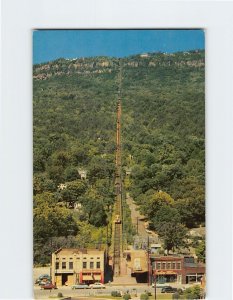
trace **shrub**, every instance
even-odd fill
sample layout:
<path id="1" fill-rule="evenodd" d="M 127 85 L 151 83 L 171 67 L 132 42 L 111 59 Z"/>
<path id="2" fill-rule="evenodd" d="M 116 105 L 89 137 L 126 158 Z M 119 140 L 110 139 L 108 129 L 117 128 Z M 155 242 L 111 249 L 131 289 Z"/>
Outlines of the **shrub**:
<path id="1" fill-rule="evenodd" d="M 112 297 L 121 297 L 121 293 L 118 291 L 112 291 L 111 294 Z"/>
<path id="2" fill-rule="evenodd" d="M 149 297 L 148 293 L 145 293 L 140 295 L 140 300 L 148 300 L 149 298 Z"/>
<path id="3" fill-rule="evenodd" d="M 202 292 L 202 290 L 200 286 L 196 285 L 192 287 L 186 289 L 185 292 L 186 299 L 190 300 L 193 299 L 200 299 Z"/>
<path id="4" fill-rule="evenodd" d="M 58 298 L 63 297 L 63 295 L 60 291 L 57 296 Z"/>
<path id="5" fill-rule="evenodd" d="M 180 288 L 178 288 L 177 293 L 178 291 L 179 295 L 182 295 L 183 294 L 183 290 Z"/>
<path id="6" fill-rule="evenodd" d="M 152 293 L 150 291 L 146 290 L 145 289 L 144 294 L 147 294 L 148 296 L 152 296 Z"/>
<path id="7" fill-rule="evenodd" d="M 178 292 L 174 292 L 176 293 L 172 294 L 172 299 L 176 300 L 181 298 L 180 297 L 180 296 Z"/>
<path id="8" fill-rule="evenodd" d="M 131 295 L 127 293 L 128 294 L 124 294 L 123 297 L 124 300 L 128 300 L 131 299 Z"/>

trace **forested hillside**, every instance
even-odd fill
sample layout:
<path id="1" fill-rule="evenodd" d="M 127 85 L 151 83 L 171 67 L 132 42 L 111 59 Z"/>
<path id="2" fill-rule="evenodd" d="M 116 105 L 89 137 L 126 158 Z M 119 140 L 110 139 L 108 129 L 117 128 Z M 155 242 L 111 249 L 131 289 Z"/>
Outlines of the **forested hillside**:
<path id="1" fill-rule="evenodd" d="M 34 149 L 34 263 L 45 263 L 53 249 L 61 245 L 74 243 L 81 245 L 107 241 L 106 226 L 110 223 L 114 199 L 115 144 L 116 134 L 116 108 L 118 85 L 119 59 L 106 57 L 97 57 L 68 60 L 63 59 L 33 66 Z M 190 51 L 190 52 L 170 54 L 156 53 L 133 56 L 122 59 L 122 156 L 123 171 L 130 171 L 127 177 L 124 172 L 125 186 L 140 206 L 141 211 L 151 220 L 151 226 L 159 232 L 166 221 L 163 216 L 172 214 L 176 223 L 189 228 L 205 223 L 205 163 L 205 148 L 204 51 Z M 72 211 L 65 206 L 66 201 L 71 204 L 79 203 L 79 209 Z M 86 171 L 87 180 L 80 179 L 80 170 Z M 83 231 L 89 232 L 89 237 L 85 240 Z M 63 190 L 61 184 L 66 185 Z"/>

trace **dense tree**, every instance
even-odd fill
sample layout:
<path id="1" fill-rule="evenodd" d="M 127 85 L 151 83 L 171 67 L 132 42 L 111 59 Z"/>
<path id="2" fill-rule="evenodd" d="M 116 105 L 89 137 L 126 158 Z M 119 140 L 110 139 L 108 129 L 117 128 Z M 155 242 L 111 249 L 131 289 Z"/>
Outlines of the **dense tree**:
<path id="1" fill-rule="evenodd" d="M 84 210 L 85 212 L 88 216 L 88 220 L 90 223 L 91 224 L 98 227 L 102 226 L 107 225 L 107 214 L 105 211 L 104 207 L 103 202 L 95 199 L 90 198 L 86 198 L 85 201 Z"/>
<path id="2" fill-rule="evenodd" d="M 33 176 L 33 191 L 34 195 L 39 194 L 43 192 L 52 192 L 56 191 L 56 187 L 54 181 L 48 178 L 46 173 L 38 173 Z"/>
<path id="3" fill-rule="evenodd" d="M 167 209 L 168 216 L 172 211 L 181 232 L 185 231 L 180 222 L 190 227 L 205 223 L 205 199 L 204 186 L 205 174 L 204 165 L 205 159 L 204 66 L 204 50 L 187 54 L 177 53 L 171 55 L 160 53 L 151 53 L 149 57 L 143 58 L 138 55 L 122 59 L 123 70 L 122 93 L 122 170 L 131 169 L 131 175 L 125 180 L 127 188 L 142 211 L 151 221 L 155 222 L 155 214 L 159 212 L 162 223 L 166 224 L 166 233 L 170 230 L 169 223 L 161 217 L 165 215 L 163 210 Z M 37 239 L 47 236 L 46 228 L 41 228 L 45 220 L 39 218 L 39 214 L 44 215 L 39 198 L 39 193 L 49 207 L 44 206 L 50 213 L 58 227 L 60 223 L 55 217 L 55 213 L 61 217 L 66 214 L 63 207 L 57 208 L 55 203 L 62 200 L 82 202 L 82 211 L 76 214 L 72 212 L 77 222 L 81 217 L 84 223 L 92 223 L 100 229 L 107 221 L 107 216 L 114 201 L 116 106 L 118 84 L 119 60 L 114 58 L 100 57 L 71 60 L 60 59 L 46 64 L 40 64 L 33 67 L 34 82 L 33 86 L 34 132 L 34 182 L 33 189 L 35 197 L 34 203 L 36 216 L 35 222 Z M 78 169 L 87 169 L 87 178 L 85 182 L 80 182 Z M 63 182 L 68 187 L 61 191 L 57 187 Z M 46 254 L 50 246 L 44 244 Z M 91 211 L 92 207 L 96 217 Z M 43 242 L 39 247 L 43 248 Z"/>
<path id="4" fill-rule="evenodd" d="M 58 206 L 53 193 L 45 192 L 36 195 L 34 199 L 33 220 L 34 249 L 34 261 L 37 263 L 48 263 L 50 259 L 51 251 L 55 250 L 52 246 L 52 239 L 59 237 L 67 237 L 70 235 L 76 235 L 78 231 L 77 223 L 73 217 L 72 213 L 68 209 Z"/>
<path id="5" fill-rule="evenodd" d="M 140 203 L 141 205 L 141 209 L 142 213 L 148 217 L 151 221 L 154 218 L 157 212 L 158 211 L 164 206 L 169 205 L 173 205 L 174 203 L 174 201 L 170 195 L 165 192 L 161 191 L 155 192 L 154 193 L 151 189 L 148 193 L 143 196 Z"/>
<path id="6" fill-rule="evenodd" d="M 78 179 L 73 181 L 67 182 L 65 184 L 65 188 L 61 190 L 60 191 L 60 196 L 62 201 L 69 202 L 74 202 L 78 201 L 80 197 L 84 194 L 87 189 L 87 184 L 84 180 Z"/>
<path id="7" fill-rule="evenodd" d="M 201 241 L 195 250 L 197 256 L 199 261 L 205 263 L 206 252 L 205 241 Z"/>
<path id="8" fill-rule="evenodd" d="M 78 228 L 76 223 L 71 213 L 68 209 L 60 207 L 57 204 L 53 194 L 51 193 L 42 193 L 35 196 L 34 205 L 33 217 L 34 221 L 34 234 L 35 238 L 43 237 L 44 239 L 48 239 L 53 236 L 65 236 L 69 235 L 70 229 L 76 235 Z"/>
<path id="9" fill-rule="evenodd" d="M 194 285 L 193 287 L 190 287 L 185 290 L 184 295 L 185 293 L 185 298 L 189 300 L 194 299 L 192 300 L 197 299 L 201 299 L 202 295 L 203 297 L 203 292 L 202 288 L 198 285 Z"/>
<path id="10" fill-rule="evenodd" d="M 155 211 L 154 217 L 151 220 L 151 227 L 156 230 L 156 231 L 163 240 L 164 244 L 164 248 L 168 251 L 176 249 L 184 248 L 188 247 L 187 240 L 187 234 L 188 230 L 184 225 L 180 223 L 181 218 L 177 209 L 166 204 L 163 204 L 159 209 Z"/>
<path id="11" fill-rule="evenodd" d="M 187 235 L 188 231 L 186 227 L 183 224 L 170 220 L 170 222 L 161 222 L 158 232 L 161 238 L 163 239 L 164 247 L 168 252 L 171 250 L 179 249 L 188 247 L 187 240 Z"/>
<path id="12" fill-rule="evenodd" d="M 155 229 L 155 230 L 159 231 L 160 226 L 165 222 L 170 222 L 172 221 L 176 223 L 180 223 L 181 219 L 181 218 L 177 209 L 172 207 L 165 204 L 164 205 L 160 207 L 156 212 L 155 210 L 155 214 L 151 221 Z"/>

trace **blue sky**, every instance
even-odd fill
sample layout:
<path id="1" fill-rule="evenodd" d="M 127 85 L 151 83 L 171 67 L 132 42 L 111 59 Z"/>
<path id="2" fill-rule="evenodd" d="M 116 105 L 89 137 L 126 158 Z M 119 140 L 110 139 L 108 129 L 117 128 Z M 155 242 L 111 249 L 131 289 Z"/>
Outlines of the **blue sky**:
<path id="1" fill-rule="evenodd" d="M 92 56 L 105 56 L 122 57 L 145 52 L 154 52 L 158 51 L 171 53 L 173 52 L 198 49 L 204 49 L 204 30 L 37 30 L 33 32 L 33 63 L 35 64 L 50 61 L 59 58 L 94 57 Z"/>

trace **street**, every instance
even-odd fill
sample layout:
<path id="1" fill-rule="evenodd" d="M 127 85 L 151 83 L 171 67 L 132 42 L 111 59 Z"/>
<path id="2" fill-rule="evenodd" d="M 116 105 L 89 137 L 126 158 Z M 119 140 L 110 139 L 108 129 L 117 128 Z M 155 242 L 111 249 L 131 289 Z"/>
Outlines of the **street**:
<path id="1" fill-rule="evenodd" d="M 94 289 L 83 289 L 85 290 L 79 289 L 74 290 L 70 288 L 72 287 L 63 286 L 58 288 L 59 289 L 51 290 L 43 290 L 38 286 L 34 286 L 34 298 L 37 299 L 45 299 L 49 297 L 50 296 L 56 296 L 60 291 L 64 296 L 73 297 L 82 296 L 86 297 L 93 296 L 98 296 L 105 295 L 111 296 L 111 292 L 114 291 L 121 291 L 125 294 L 128 290 L 132 297 L 136 289 L 137 295 L 138 295 L 147 291 L 151 292 L 153 295 L 154 289 L 155 288 L 149 287 L 145 284 L 136 284 L 138 285 L 128 287 L 126 286 L 107 286 L 106 284 L 106 289 L 100 289 L 102 290 Z M 161 293 L 161 289 L 157 289 L 157 293 Z"/>

